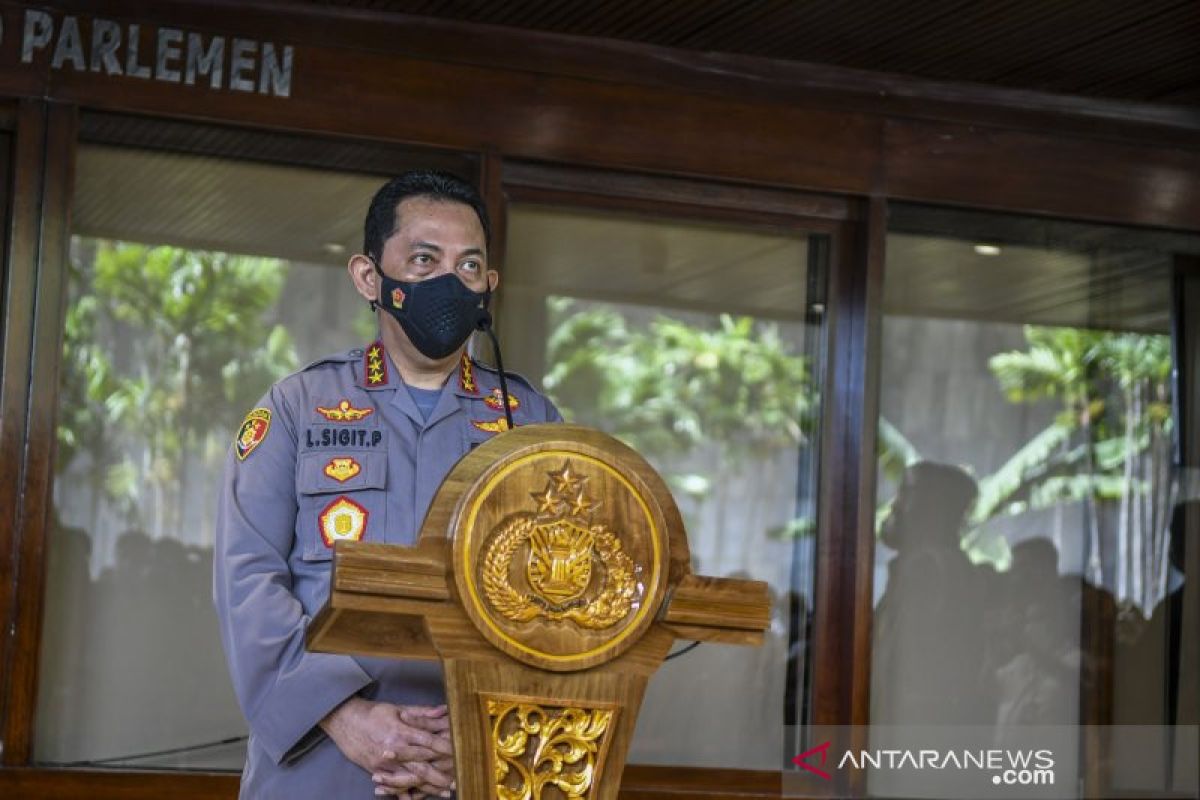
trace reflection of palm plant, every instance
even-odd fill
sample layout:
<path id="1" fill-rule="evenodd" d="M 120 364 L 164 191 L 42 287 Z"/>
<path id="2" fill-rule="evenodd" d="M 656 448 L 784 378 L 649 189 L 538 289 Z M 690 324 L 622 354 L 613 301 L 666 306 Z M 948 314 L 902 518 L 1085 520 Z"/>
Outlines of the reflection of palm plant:
<path id="1" fill-rule="evenodd" d="M 1114 579 L 1117 597 L 1149 610 L 1165 590 L 1170 480 L 1168 466 L 1171 426 L 1169 384 L 1171 361 L 1169 338 L 1161 336 L 1028 326 L 1025 330 L 1027 349 L 994 355 L 988 364 L 1008 399 L 1016 404 L 1056 399 L 1062 408 L 1052 423 L 1029 440 L 1000 468 L 979 480 L 979 494 L 964 545 L 976 560 L 989 560 L 1001 566 L 1007 562 L 1007 547 L 1000 537 L 987 535 L 983 527 L 991 519 L 1082 502 L 1087 506 L 1089 553 L 1086 576 L 1096 585 L 1105 585 L 1102 525 L 1115 517 L 1117 548 Z M 899 433 L 881 421 L 881 467 L 910 462 L 919 457 Z"/>
<path id="2" fill-rule="evenodd" d="M 133 520 L 146 508 L 153 512 L 152 535 L 159 536 L 175 529 L 184 518 L 186 471 L 190 459 L 216 454 L 205 452 L 214 431 L 234 429 L 239 417 L 269 383 L 294 368 L 295 358 L 286 329 L 266 325 L 261 318 L 279 297 L 286 267 L 278 260 L 97 240 L 76 240 L 76 253 L 85 266 L 71 265 L 73 299 L 66 312 L 62 409 L 58 432 L 61 470 L 81 451 L 92 458 L 89 474 L 104 475 L 104 495 Z M 94 505 L 101 492 L 92 491 Z M 149 503 L 141 487 L 149 488 Z"/>

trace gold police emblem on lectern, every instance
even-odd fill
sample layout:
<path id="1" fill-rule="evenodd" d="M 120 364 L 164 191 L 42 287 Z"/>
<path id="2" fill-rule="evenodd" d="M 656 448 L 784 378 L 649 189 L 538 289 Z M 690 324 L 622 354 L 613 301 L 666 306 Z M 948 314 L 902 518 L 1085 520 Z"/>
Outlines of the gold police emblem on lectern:
<path id="1" fill-rule="evenodd" d="M 585 488 L 588 478 L 575 473 L 568 461 L 559 470 L 547 473 L 549 480 L 544 491 L 531 493 L 538 510 L 515 514 L 495 529 L 485 542 L 482 575 L 485 596 L 498 614 L 516 623 L 540 618 L 555 621 L 569 621 L 588 629 L 604 629 L 621 621 L 632 611 L 636 595 L 635 564 L 624 550 L 617 534 L 592 518 L 600 504 L 589 497 Z M 525 569 L 514 571 L 513 562 L 518 559 Z"/>

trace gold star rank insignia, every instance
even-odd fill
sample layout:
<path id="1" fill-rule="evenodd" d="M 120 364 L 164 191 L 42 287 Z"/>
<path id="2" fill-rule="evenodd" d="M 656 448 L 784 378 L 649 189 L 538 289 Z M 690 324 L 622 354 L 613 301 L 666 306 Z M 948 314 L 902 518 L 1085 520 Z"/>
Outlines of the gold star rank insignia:
<path id="1" fill-rule="evenodd" d="M 462 391 L 475 395 L 478 395 L 478 387 L 473 375 L 473 365 L 469 357 L 464 352 L 461 360 L 459 374 L 459 384 Z"/>
<path id="2" fill-rule="evenodd" d="M 386 354 L 381 342 L 377 341 L 366 349 L 364 357 L 363 369 L 367 386 L 379 386 L 386 385 L 388 381 L 388 371 Z"/>

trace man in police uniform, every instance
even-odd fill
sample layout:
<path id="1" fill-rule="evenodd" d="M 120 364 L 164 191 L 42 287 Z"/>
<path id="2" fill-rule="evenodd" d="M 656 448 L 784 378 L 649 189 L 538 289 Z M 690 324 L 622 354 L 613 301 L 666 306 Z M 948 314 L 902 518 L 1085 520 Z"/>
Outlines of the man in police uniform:
<path id="1" fill-rule="evenodd" d="M 487 262 L 489 226 L 484 204 L 473 186 L 445 173 L 413 172 L 387 183 L 373 199 L 366 222 L 364 250 L 347 265 L 355 288 L 377 311 L 380 335 L 374 344 L 323 359 L 275 384 L 242 424 L 228 458 L 218 513 L 215 560 L 215 602 L 234 687 L 251 732 L 241 791 L 242 798 L 352 798 L 380 794 L 411 798 L 452 795 L 453 757 L 440 668 L 437 664 L 311 653 L 303 647 L 306 625 L 328 597 L 331 558 L 336 540 L 357 540 L 413 545 L 432 497 L 451 467 L 472 447 L 508 428 L 497 374 L 466 357 L 466 343 L 499 277 Z M 515 425 L 561 420 L 553 406 L 523 381 L 511 379 L 508 401 Z"/>

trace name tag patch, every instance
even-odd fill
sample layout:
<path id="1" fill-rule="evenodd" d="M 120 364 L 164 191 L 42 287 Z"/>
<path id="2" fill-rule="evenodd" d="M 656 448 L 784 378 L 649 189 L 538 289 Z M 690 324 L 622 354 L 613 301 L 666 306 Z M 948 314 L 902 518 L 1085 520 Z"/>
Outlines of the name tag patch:
<path id="1" fill-rule="evenodd" d="M 375 448 L 381 444 L 383 437 L 383 432 L 377 429 L 324 426 L 312 426 L 305 431 L 305 445 L 307 449 L 312 449 L 330 447 L 344 448 L 348 447 L 359 448 Z"/>

